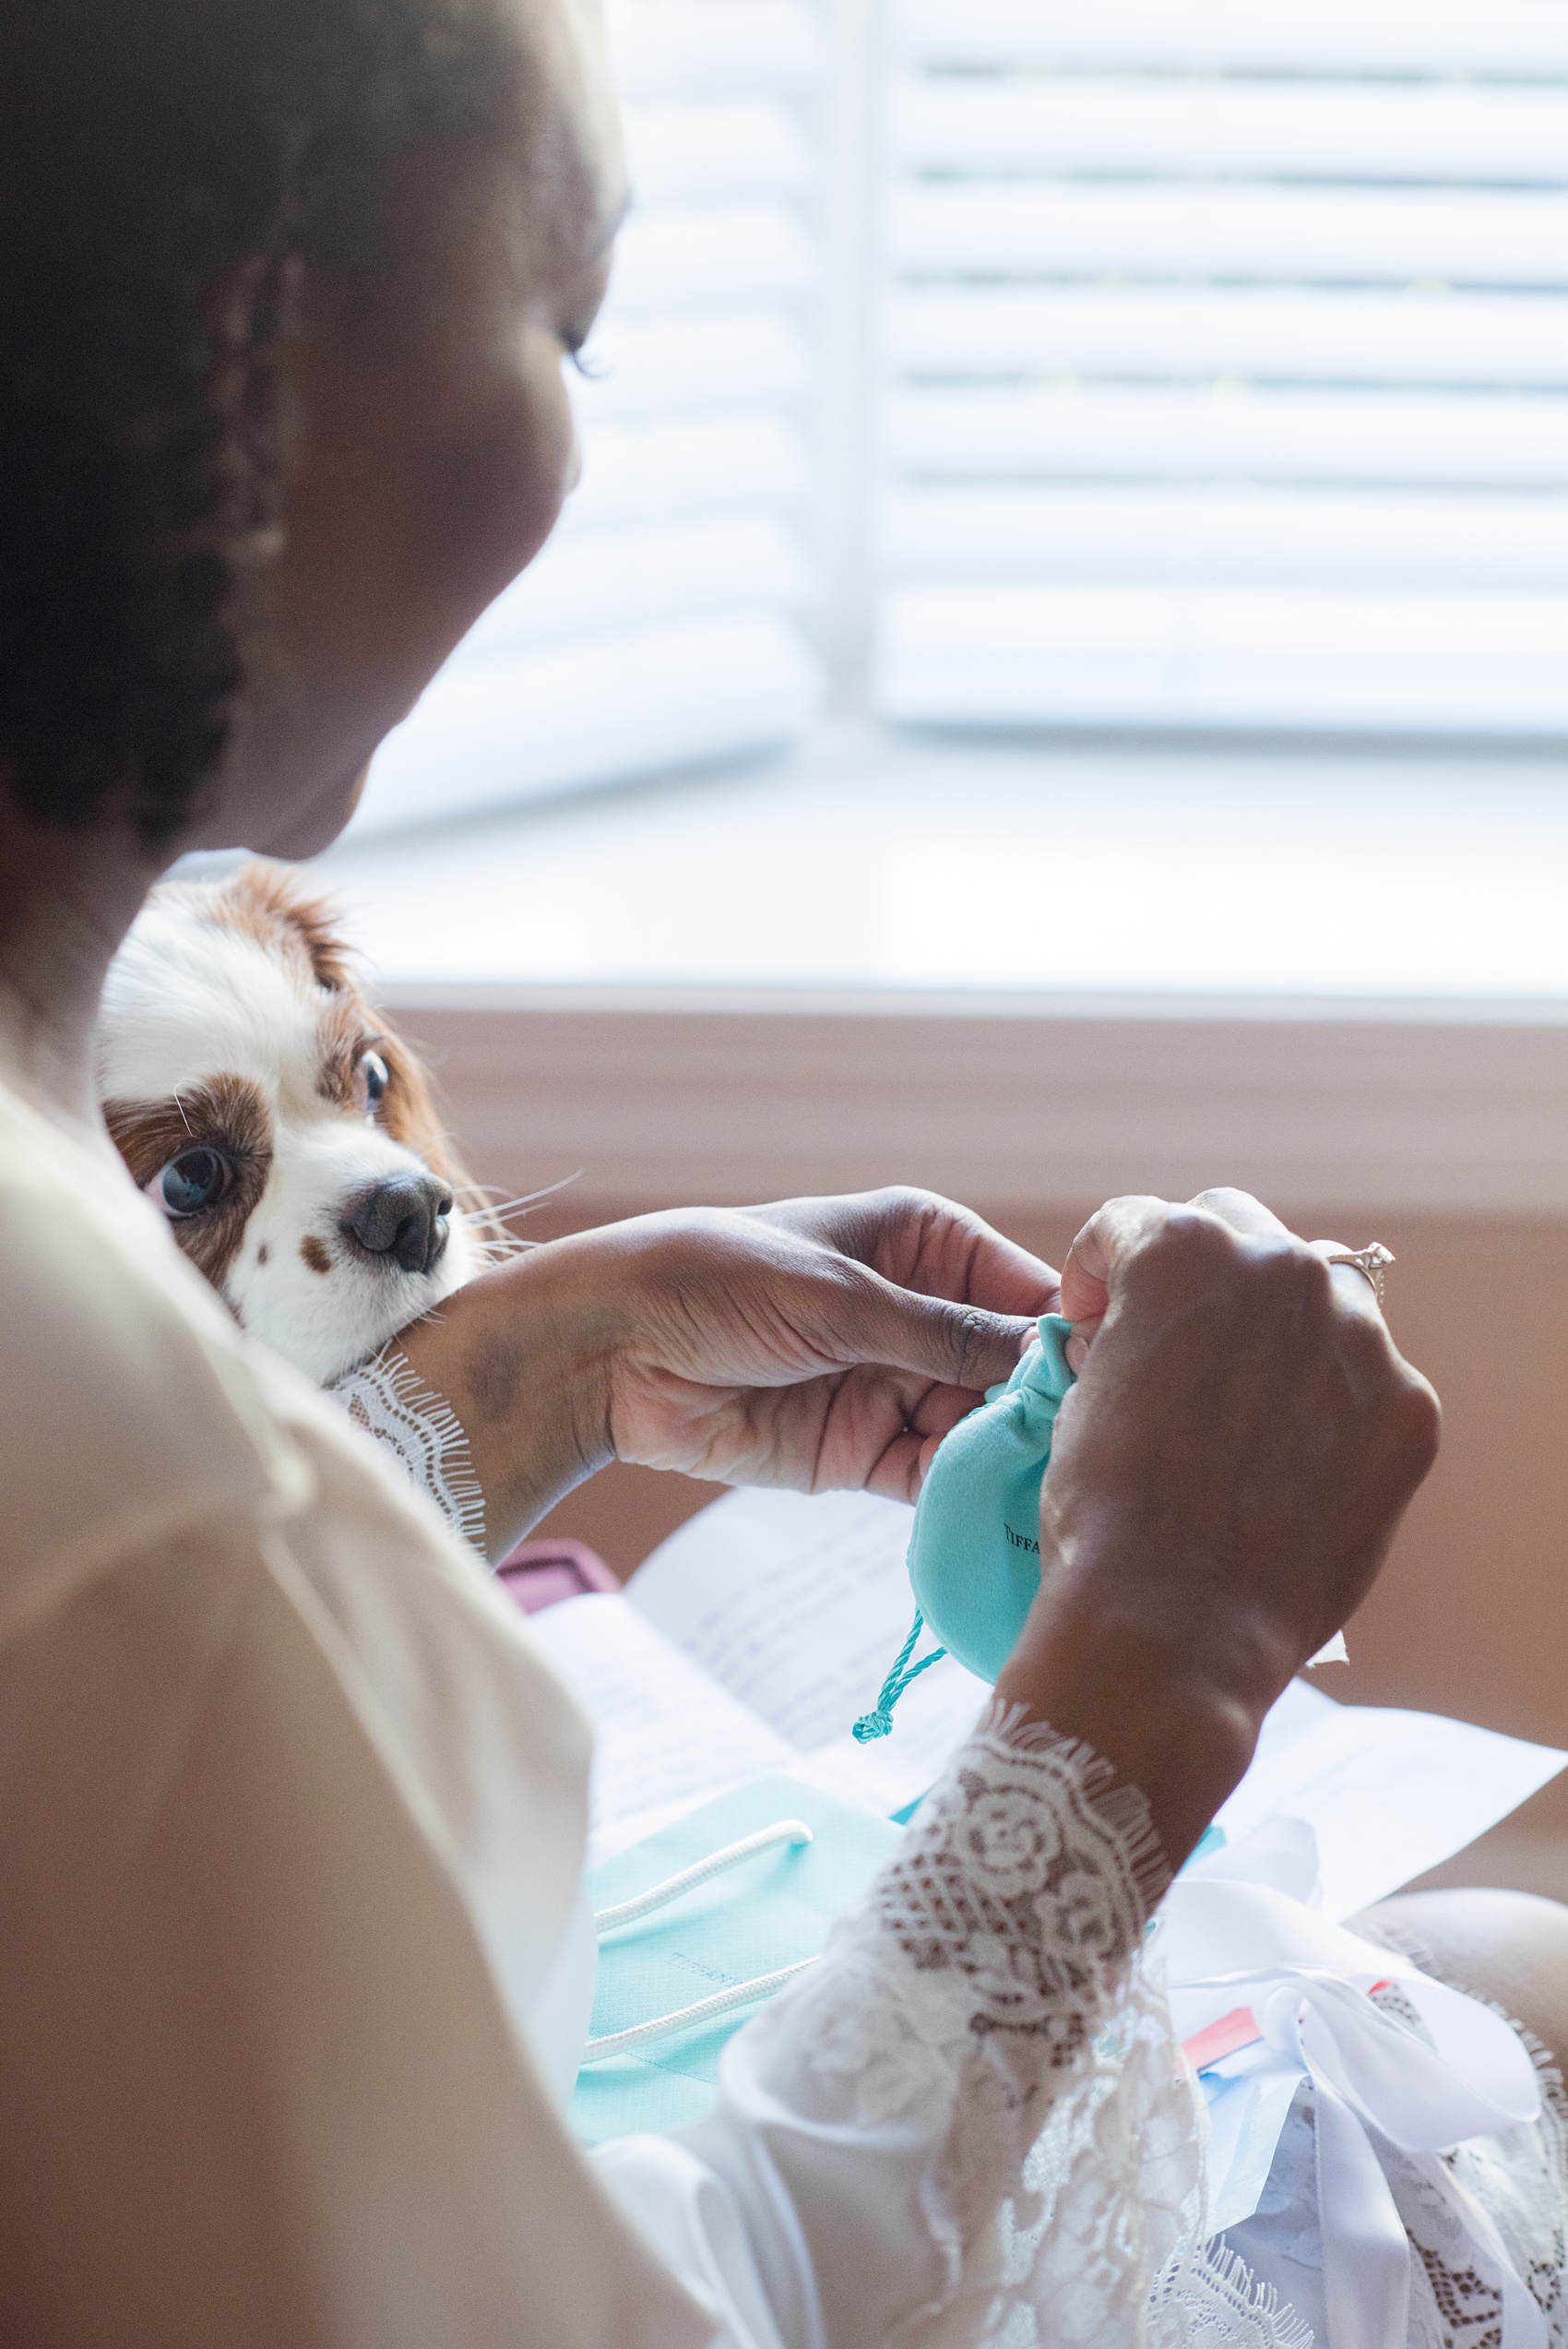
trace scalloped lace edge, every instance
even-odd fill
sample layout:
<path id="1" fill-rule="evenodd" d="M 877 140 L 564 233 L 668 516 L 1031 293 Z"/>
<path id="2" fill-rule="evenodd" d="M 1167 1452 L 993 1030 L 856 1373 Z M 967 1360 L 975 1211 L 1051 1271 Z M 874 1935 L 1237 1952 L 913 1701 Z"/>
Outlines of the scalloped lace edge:
<path id="1" fill-rule="evenodd" d="M 395 1342 L 330 1383 L 326 1391 L 345 1409 L 356 1425 L 395 1456 L 416 1485 L 428 1494 L 460 1537 L 481 1554 L 485 1550 L 485 1495 L 474 1473 L 469 1437 L 448 1401 L 424 1384 Z"/>

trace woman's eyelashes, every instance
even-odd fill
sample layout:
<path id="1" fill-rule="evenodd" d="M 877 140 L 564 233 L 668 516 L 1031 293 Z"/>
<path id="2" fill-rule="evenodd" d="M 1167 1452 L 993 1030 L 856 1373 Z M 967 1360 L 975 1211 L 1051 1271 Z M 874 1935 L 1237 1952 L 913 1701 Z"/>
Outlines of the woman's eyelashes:
<path id="1" fill-rule="evenodd" d="M 172 1222 L 184 1221 L 203 1213 L 219 1204 L 232 1186 L 235 1175 L 232 1162 L 218 1150 L 199 1145 L 184 1151 L 167 1163 L 145 1187 L 147 1194 Z"/>
<path id="2" fill-rule="evenodd" d="M 579 378 L 588 381 L 600 380 L 604 373 L 602 364 L 593 357 L 585 355 L 585 348 L 588 338 L 586 331 L 579 335 L 564 335 L 562 339 L 564 361 Z"/>

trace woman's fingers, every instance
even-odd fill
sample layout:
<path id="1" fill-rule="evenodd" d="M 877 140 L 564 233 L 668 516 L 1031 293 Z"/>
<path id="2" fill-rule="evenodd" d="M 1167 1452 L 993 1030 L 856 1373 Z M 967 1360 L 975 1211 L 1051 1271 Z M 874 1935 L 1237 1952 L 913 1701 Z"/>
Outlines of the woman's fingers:
<path id="1" fill-rule="evenodd" d="M 1111 1520 L 1121 1520 L 1114 1548 L 1124 1562 L 1146 1553 L 1150 1603 L 1174 1576 L 1189 1623 L 1206 1620 L 1206 1641 L 1222 1649 L 1245 1622 L 1298 1661 L 1352 1612 L 1370 1584 L 1403 1506 L 1430 1464 L 1436 1439 L 1436 1399 L 1393 1348 L 1365 1282 L 1325 1275 L 1321 1250 L 1296 1240 L 1270 1211 L 1241 1194 L 1213 1194 L 1182 1208 L 1144 1198 L 1114 1201 L 1090 1222 L 1063 1275 L 1068 1293 L 1102 1305 L 1102 1330 L 1059 1425 L 1044 1499 L 1061 1534 L 1096 1549 Z"/>
<path id="2" fill-rule="evenodd" d="M 1084 1225 L 1072 1245 L 1062 1271 L 1060 1310 L 1082 1336 L 1090 1335 L 1108 1309 L 1115 1272 L 1158 1219 L 1169 1212 L 1169 1203 L 1152 1196 L 1131 1195 L 1108 1201 Z"/>
<path id="3" fill-rule="evenodd" d="M 1371 1276 L 1352 1263 L 1330 1264 L 1331 1275 L 1344 1303 L 1381 1324 L 1383 1318 L 1381 1294 Z M 1339 1240 L 1319 1239 L 1309 1243 L 1312 1252 L 1327 1260 L 1351 1253 L 1348 1244 Z"/>
<path id="4" fill-rule="evenodd" d="M 763 1250 L 757 1271 L 770 1308 L 782 1302 L 776 1288 L 786 1264 L 794 1281 L 787 1315 L 827 1364 L 874 1365 L 921 1375 L 934 1383 L 979 1393 L 1010 1377 L 1040 1314 L 1054 1307 L 1059 1291 L 1053 1270 L 954 1204 L 923 1191 L 890 1190 L 850 1197 L 799 1199 L 745 1211 L 748 1223 L 780 1235 L 782 1251 Z"/>
<path id="5" fill-rule="evenodd" d="M 1294 1238 L 1281 1219 L 1252 1195 L 1232 1187 L 1216 1187 L 1200 1192 L 1187 1204 L 1213 1215 L 1237 1232 L 1258 1237 Z"/>
<path id="6" fill-rule="evenodd" d="M 906 1289 L 867 1269 L 853 1282 L 839 1277 L 823 1285 L 816 1301 L 824 1318 L 823 1336 L 844 1365 L 877 1365 L 918 1374 L 939 1386 L 964 1389 L 976 1399 L 987 1388 L 1010 1378 L 1034 1325 L 1030 1319 Z"/>
<path id="7" fill-rule="evenodd" d="M 597 1237 L 615 1282 L 620 1335 L 610 1370 L 610 1437 L 618 1455 L 739 1483 L 783 1484 L 805 1490 L 865 1485 L 913 1498 L 931 1447 L 994 1385 L 1011 1377 L 1036 1320 L 898 1282 L 864 1260 L 875 1246 L 882 1200 L 790 1201 L 772 1210 L 690 1211 L 612 1228 Z"/>
<path id="8" fill-rule="evenodd" d="M 1041 1497 L 1041 1553 L 1055 1556 L 998 1691 L 1067 1734 L 1084 1736 L 1148 1795 L 1167 1852 L 1178 1861 L 1244 1768 L 1264 1714 L 1293 1672 L 1355 1611 L 1373 1581 L 1402 1511 L 1435 1455 L 1440 1414 L 1430 1386 L 1400 1358 L 1360 1277 L 1324 1270 L 1322 1246 L 1306 1246 L 1244 1194 L 1209 1194 L 1184 1207 L 1142 1198 L 1113 1201 L 1086 1226 L 1063 1270 L 1065 1306 L 1098 1322 L 1099 1335 L 1058 1417 Z"/>
<path id="9" fill-rule="evenodd" d="M 746 1211 L 752 1216 L 815 1241 L 861 1263 L 901 1288 L 1006 1316 L 1038 1317 L 1057 1308 L 1060 1282 L 1056 1270 L 959 1205 L 924 1190 L 897 1186 L 862 1194 L 790 1200 Z"/>
<path id="10" fill-rule="evenodd" d="M 1075 1336 L 1067 1350 L 1073 1368 L 1081 1370 L 1090 1341 L 1109 1307 L 1119 1276 L 1152 1234 L 1167 1229 L 1170 1219 L 1184 1211 L 1153 1195 L 1130 1195 L 1109 1201 L 1081 1230 L 1069 1252 L 1062 1277 L 1062 1313 L 1075 1324 Z M 1213 1218 L 1238 1234 L 1262 1239 L 1291 1239 L 1287 1226 L 1256 1198 L 1236 1188 L 1219 1187 L 1202 1192 L 1187 1204 L 1188 1212 Z"/>

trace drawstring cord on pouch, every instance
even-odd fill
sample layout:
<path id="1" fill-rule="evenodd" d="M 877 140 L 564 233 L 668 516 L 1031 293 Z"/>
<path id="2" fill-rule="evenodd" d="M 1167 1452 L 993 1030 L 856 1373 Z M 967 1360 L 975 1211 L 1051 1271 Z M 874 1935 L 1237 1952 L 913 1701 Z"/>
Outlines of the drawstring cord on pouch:
<path id="1" fill-rule="evenodd" d="M 891 1711 L 901 1696 L 924 1671 L 945 1656 L 946 1649 L 938 1647 L 910 1669 L 906 1668 L 923 1628 L 923 1615 L 918 1608 L 910 1633 L 885 1681 L 874 1708 L 855 1722 L 852 1733 L 857 1742 L 862 1744 L 888 1735 L 893 1726 Z"/>
<path id="2" fill-rule="evenodd" d="M 595 1914 L 594 1924 L 600 1937 L 638 1921 L 719 1874 L 778 1844 L 802 1847 L 814 1842 L 813 1830 L 801 1819 L 786 1819 L 752 1833 L 682 1870 L 648 1890 Z M 585 2065 L 624 2054 L 647 2042 L 683 2032 L 736 2009 L 769 1997 L 815 1961 L 808 1958 L 732 1986 L 689 2006 L 622 2031 L 588 2040 L 582 2060 Z"/>

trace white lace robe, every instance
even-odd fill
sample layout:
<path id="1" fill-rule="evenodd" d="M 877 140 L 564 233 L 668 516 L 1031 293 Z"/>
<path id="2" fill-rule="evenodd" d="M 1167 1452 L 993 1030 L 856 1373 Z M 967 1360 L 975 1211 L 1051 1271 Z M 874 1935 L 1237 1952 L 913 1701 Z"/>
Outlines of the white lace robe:
<path id="1" fill-rule="evenodd" d="M 726 2308 L 735 2349 L 885 2343 L 885 2349 L 1307 2349 L 1321 2295 L 1310 2090 L 1299 2098 L 1258 2217 L 1223 2242 L 1204 2242 L 1203 2114 L 1158 1988 L 1140 1961 L 1146 1925 L 1169 1879 L 1144 1802 L 1085 1748 L 994 1712 L 956 1759 L 861 1912 L 839 1926 L 825 1959 L 730 2043 L 717 2114 L 671 2139 L 623 2140 L 596 2158 L 624 2205 Z M 1546 2319 L 1551 2349 L 1568 2349 L 1568 2105 L 1548 2056 L 1535 2049 L 1546 2095 L 1539 2122 L 1446 2156 L 1451 2170 L 1482 2203 Z M 1414 2164 L 1387 2148 L 1384 2164 L 1413 2247 L 1409 2349 L 1498 2349 L 1503 2292 Z M 386 1361 L 350 1374 L 338 1396 L 472 1541 L 483 1541 L 463 1431 L 440 1401 Z"/>
<path id="2" fill-rule="evenodd" d="M 1108 1794 L 1093 1757 L 995 1725 L 968 1748 L 869 1905 L 810 1975 L 733 2041 L 719 2110 L 684 2137 L 629 2141 L 590 2164 L 564 2121 L 593 1994 L 593 1930 L 583 1882 L 588 1735 L 518 1615 L 386 1445 L 241 1333 L 109 1151 L 56 1128 L 0 1082 L 0 2341 L 77 2349 L 873 2349 L 881 2342 L 1130 2341 L 1189 2329 L 1260 2343 L 1279 2331 L 1180 2247 L 1197 2208 L 1193 2112 L 1139 1949 L 1161 1869 L 1137 1795 Z"/>

